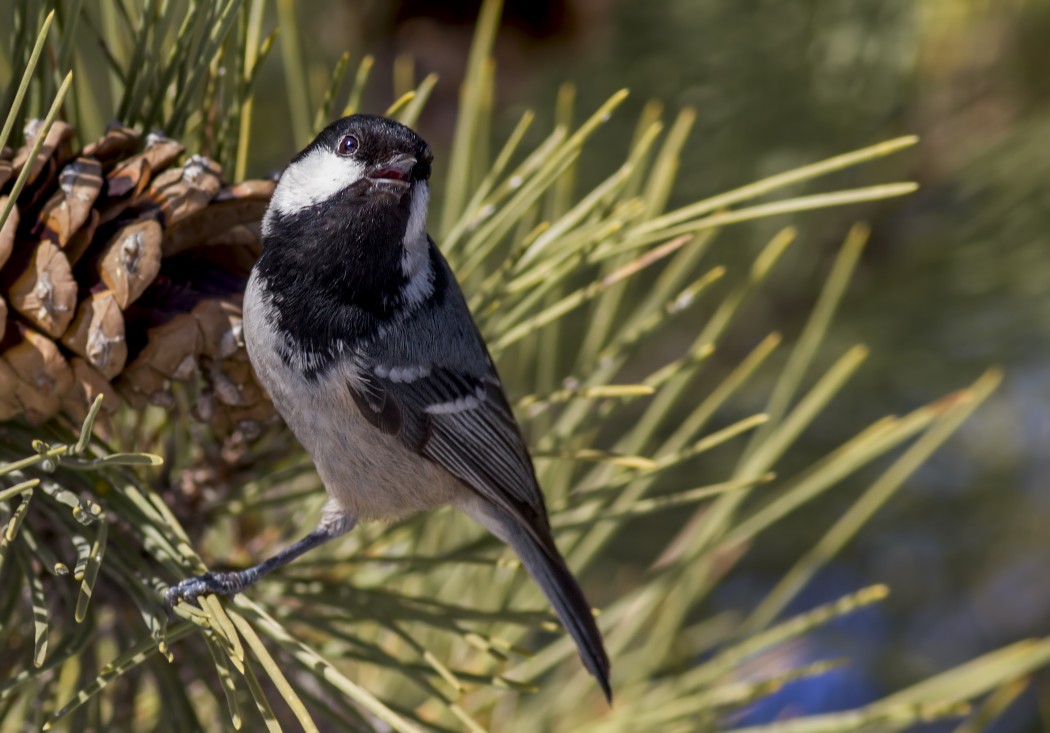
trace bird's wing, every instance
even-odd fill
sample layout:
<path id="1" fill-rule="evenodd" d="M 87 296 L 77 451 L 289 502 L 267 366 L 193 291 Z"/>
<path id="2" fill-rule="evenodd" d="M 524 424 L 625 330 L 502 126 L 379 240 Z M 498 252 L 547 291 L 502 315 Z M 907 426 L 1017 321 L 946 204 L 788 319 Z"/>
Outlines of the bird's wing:
<path id="1" fill-rule="evenodd" d="M 405 445 L 442 466 L 498 509 L 499 522 L 506 533 L 499 535 L 513 547 L 524 565 L 551 602 L 560 620 L 574 639 L 585 666 L 596 676 L 607 699 L 611 699 L 608 658 L 589 603 L 553 542 L 543 500 L 534 475 L 533 468 L 510 407 L 486 353 L 485 358 L 491 369 L 479 376 L 467 370 L 436 367 L 372 368 L 351 392 L 358 407 L 375 427 L 400 438 Z"/>
<path id="2" fill-rule="evenodd" d="M 548 518 L 529 455 L 517 424 L 494 369 L 481 374 L 439 365 L 400 365 L 374 364 L 365 368 L 358 384 L 348 386 L 356 404 L 368 421 L 377 428 L 400 439 L 406 447 L 439 464 L 483 497 L 511 515 L 546 548 L 550 543 Z"/>

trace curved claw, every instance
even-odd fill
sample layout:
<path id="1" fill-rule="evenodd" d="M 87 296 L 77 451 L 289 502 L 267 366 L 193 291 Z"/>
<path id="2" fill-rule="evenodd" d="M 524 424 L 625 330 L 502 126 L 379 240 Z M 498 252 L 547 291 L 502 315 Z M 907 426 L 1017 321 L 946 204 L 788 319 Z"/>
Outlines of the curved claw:
<path id="1" fill-rule="evenodd" d="M 193 604 L 199 596 L 211 593 L 228 596 L 236 594 L 249 584 L 240 572 L 209 572 L 199 576 L 185 579 L 167 589 L 164 593 L 164 604 L 169 614 L 173 613 L 174 607 L 181 599 Z"/>

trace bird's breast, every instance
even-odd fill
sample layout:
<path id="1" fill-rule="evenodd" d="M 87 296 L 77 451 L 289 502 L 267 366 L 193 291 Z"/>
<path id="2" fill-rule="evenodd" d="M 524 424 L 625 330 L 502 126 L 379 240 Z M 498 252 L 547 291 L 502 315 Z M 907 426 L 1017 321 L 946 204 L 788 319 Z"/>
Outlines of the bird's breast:
<path id="1" fill-rule="evenodd" d="M 245 294 L 243 320 L 247 350 L 258 379 L 270 395 L 280 415 L 310 455 L 331 498 L 347 514 L 359 520 L 395 518 L 456 501 L 465 488 L 445 470 L 404 446 L 398 437 L 385 434 L 367 422 L 352 399 L 351 388 L 362 389 L 361 364 L 354 354 L 345 350 L 329 369 L 307 378 L 310 354 L 288 354 L 288 340 L 277 330 L 274 297 L 257 273 L 253 273 Z"/>

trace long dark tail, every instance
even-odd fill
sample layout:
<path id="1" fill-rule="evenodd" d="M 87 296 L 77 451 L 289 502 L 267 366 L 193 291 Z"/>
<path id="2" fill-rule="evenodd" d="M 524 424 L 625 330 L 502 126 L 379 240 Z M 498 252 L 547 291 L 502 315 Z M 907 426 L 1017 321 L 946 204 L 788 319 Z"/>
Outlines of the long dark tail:
<path id="1" fill-rule="evenodd" d="M 612 693 L 609 681 L 610 665 L 604 646 L 601 634 L 595 622 L 591 607 L 571 572 L 551 541 L 548 549 L 543 548 L 532 535 L 520 526 L 503 527 L 507 535 L 506 540 L 517 553 L 526 569 L 540 587 L 552 605 L 557 615 L 576 643 L 581 658 L 585 666 L 597 680 L 607 700 L 611 703 Z"/>

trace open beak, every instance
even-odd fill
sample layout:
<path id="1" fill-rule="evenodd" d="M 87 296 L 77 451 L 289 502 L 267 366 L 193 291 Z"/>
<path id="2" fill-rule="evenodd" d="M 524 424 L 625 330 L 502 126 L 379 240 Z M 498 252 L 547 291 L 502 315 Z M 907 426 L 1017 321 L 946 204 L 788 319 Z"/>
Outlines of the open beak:
<path id="1" fill-rule="evenodd" d="M 411 173 L 417 162 L 416 158 L 407 154 L 398 154 L 390 159 L 373 167 L 367 175 L 373 187 L 386 192 L 395 193 L 403 193 L 411 186 Z"/>

